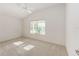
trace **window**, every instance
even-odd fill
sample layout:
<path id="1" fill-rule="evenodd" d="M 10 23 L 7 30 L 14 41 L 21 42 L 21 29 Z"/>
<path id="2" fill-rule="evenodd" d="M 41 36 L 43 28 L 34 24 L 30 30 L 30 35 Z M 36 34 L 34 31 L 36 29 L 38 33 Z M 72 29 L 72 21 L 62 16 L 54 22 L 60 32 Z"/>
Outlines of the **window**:
<path id="1" fill-rule="evenodd" d="M 30 33 L 33 34 L 38 34 L 45 35 L 45 21 L 43 20 L 39 21 L 32 21 L 31 24 L 31 28 Z"/>

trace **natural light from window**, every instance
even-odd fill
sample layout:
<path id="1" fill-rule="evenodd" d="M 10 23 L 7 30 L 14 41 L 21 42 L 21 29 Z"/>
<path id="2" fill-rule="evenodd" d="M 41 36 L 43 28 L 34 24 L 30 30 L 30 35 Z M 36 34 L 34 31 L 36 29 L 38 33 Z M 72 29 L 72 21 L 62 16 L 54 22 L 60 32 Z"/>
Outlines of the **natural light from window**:
<path id="1" fill-rule="evenodd" d="M 18 46 L 24 43 L 25 42 L 19 41 L 12 43 L 17 46 Z"/>
<path id="2" fill-rule="evenodd" d="M 30 44 L 26 46 L 24 46 L 24 49 L 28 51 L 34 48 L 35 46 Z"/>
<path id="3" fill-rule="evenodd" d="M 31 25 L 31 28 L 30 33 L 33 34 L 38 34 L 45 35 L 45 21 L 43 20 L 39 20 L 41 21 L 32 21 L 30 27 Z"/>

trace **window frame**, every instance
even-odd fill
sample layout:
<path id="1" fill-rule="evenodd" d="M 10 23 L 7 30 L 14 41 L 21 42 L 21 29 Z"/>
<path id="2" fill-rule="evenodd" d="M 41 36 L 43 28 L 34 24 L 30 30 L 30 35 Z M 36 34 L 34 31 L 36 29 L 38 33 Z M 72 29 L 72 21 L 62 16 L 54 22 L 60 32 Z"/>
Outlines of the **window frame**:
<path id="1" fill-rule="evenodd" d="M 44 20 L 32 20 L 30 23 L 30 34 L 36 34 L 37 36 L 37 34 L 41 35 L 45 35 L 46 33 L 46 21 Z M 33 22 L 38 22 L 39 23 L 43 22 L 44 23 L 43 27 L 44 27 L 43 31 L 45 32 L 39 32 L 35 33 L 33 32 L 34 28 L 33 30 L 34 27 L 31 25 L 34 25 Z M 39 26 L 38 25 L 38 27 L 39 27 Z"/>

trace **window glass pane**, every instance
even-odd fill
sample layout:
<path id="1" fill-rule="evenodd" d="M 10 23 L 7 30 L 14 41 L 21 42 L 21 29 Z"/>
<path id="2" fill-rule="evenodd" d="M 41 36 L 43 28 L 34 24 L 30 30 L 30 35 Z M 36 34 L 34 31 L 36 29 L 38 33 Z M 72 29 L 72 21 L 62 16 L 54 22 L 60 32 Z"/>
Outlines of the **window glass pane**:
<path id="1" fill-rule="evenodd" d="M 33 34 L 37 33 L 40 34 L 45 35 L 45 21 L 32 21 L 31 24 L 31 28 L 30 32 Z"/>

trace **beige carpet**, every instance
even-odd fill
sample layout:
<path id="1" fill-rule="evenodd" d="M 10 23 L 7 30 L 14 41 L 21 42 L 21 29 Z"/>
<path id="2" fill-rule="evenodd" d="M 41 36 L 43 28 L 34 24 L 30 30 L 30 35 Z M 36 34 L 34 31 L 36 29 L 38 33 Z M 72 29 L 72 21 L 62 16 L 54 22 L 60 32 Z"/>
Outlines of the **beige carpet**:
<path id="1" fill-rule="evenodd" d="M 10 40 L 0 43 L 0 56 L 67 56 L 67 54 L 66 50 L 64 46 L 56 45 L 57 44 L 52 44 L 50 43 L 37 40 L 25 38 L 18 38 L 20 39 L 16 39 Z"/>

